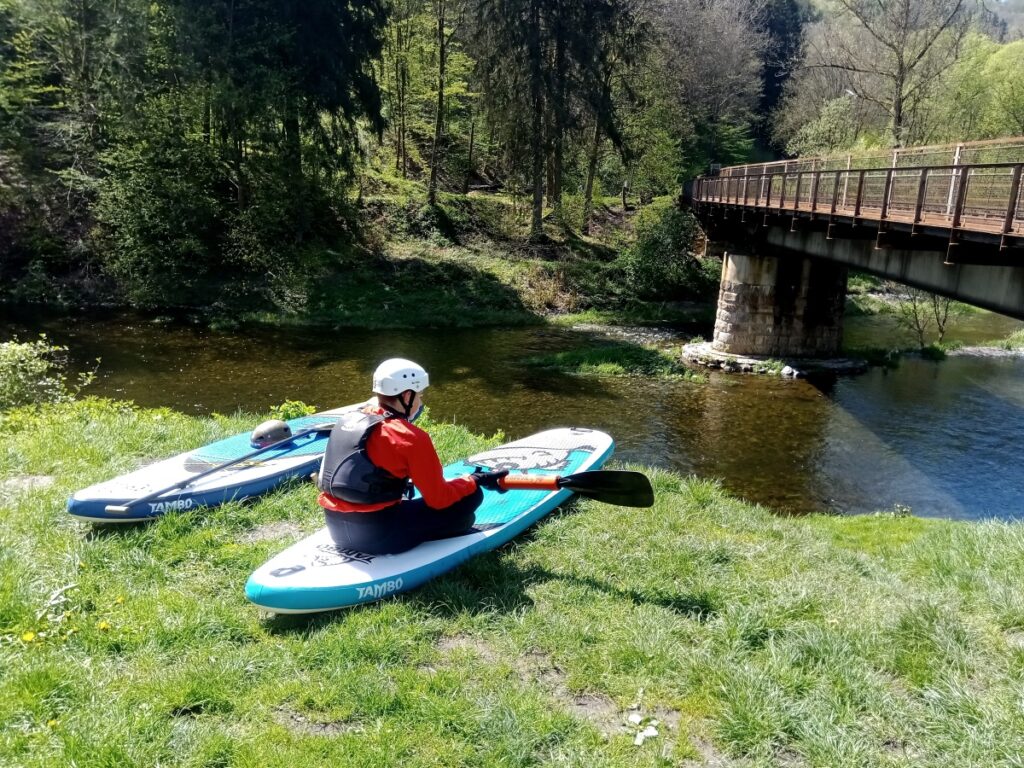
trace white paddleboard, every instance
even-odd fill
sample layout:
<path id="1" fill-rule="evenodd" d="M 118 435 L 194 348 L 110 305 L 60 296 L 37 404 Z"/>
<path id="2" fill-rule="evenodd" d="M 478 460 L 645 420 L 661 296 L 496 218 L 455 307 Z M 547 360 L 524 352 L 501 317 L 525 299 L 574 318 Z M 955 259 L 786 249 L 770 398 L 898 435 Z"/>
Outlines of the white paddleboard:
<path id="1" fill-rule="evenodd" d="M 239 434 L 152 464 L 116 478 L 99 483 L 74 493 L 68 501 L 67 512 L 84 520 L 102 523 L 123 523 L 155 518 L 168 512 L 187 510 L 195 507 L 215 505 L 262 494 L 291 478 L 307 475 L 318 470 L 327 444 L 329 432 L 311 434 L 210 475 L 182 488 L 167 492 L 150 501 L 132 505 L 133 501 L 252 452 L 249 433 Z M 288 421 L 293 433 L 336 421 L 341 415 L 367 404 L 359 403 Z M 108 511 L 107 507 L 130 505 L 128 513 Z"/>

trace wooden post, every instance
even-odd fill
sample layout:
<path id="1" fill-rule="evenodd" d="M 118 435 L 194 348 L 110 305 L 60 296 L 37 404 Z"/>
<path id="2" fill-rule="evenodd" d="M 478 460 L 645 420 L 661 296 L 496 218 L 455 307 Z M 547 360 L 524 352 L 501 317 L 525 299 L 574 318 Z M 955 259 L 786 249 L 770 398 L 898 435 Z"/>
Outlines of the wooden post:
<path id="1" fill-rule="evenodd" d="M 1003 234 L 1008 234 L 1013 232 L 1017 206 L 1020 194 L 1022 173 L 1024 170 L 1024 165 L 1019 164 L 1014 167 L 1012 176 L 1010 192 L 1006 215 L 1003 228 Z"/>
<path id="2" fill-rule="evenodd" d="M 887 218 L 889 206 L 889 199 L 892 188 L 894 169 L 892 167 L 887 171 L 885 184 L 883 193 L 880 220 L 884 221 Z"/>
<path id="3" fill-rule="evenodd" d="M 915 225 L 921 222 L 924 204 L 926 196 L 927 188 L 928 168 L 922 168 L 920 176 L 918 194 L 915 208 L 915 212 L 913 222 Z"/>

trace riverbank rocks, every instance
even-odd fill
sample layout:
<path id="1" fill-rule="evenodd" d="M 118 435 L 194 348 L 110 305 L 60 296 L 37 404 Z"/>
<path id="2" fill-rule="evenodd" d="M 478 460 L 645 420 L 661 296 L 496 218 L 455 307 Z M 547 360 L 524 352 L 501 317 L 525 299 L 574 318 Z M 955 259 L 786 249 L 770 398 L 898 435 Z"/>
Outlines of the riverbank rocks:
<path id="1" fill-rule="evenodd" d="M 865 360 L 845 358 L 821 359 L 802 358 L 784 361 L 770 358 L 734 355 L 715 350 L 710 342 L 699 342 L 683 345 L 681 353 L 682 359 L 688 363 L 723 372 L 782 376 L 788 378 L 802 378 L 808 375 L 822 374 L 851 375 L 861 373 L 867 370 L 868 366 Z"/>

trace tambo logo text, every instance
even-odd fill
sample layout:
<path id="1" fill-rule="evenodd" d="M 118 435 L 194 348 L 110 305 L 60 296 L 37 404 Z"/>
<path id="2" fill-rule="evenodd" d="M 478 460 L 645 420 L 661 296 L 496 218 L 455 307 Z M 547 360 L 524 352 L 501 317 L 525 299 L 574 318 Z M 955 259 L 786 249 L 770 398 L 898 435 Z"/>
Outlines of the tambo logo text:
<path id="1" fill-rule="evenodd" d="M 189 498 L 170 501 L 157 502 L 149 504 L 153 513 L 185 510 L 191 508 L 194 504 L 194 499 Z"/>
<path id="2" fill-rule="evenodd" d="M 399 578 L 366 587 L 357 587 L 358 593 L 360 599 L 373 598 L 379 598 L 401 589 L 403 582 L 402 578 Z"/>

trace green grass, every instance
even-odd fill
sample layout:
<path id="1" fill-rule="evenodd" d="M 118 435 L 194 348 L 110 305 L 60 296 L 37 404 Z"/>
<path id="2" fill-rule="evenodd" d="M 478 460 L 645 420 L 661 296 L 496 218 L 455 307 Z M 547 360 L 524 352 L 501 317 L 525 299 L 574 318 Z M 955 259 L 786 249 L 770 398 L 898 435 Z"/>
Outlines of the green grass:
<path id="1" fill-rule="evenodd" d="M 716 308 L 713 303 L 693 305 L 681 305 L 659 302 L 632 302 L 615 309 L 593 309 L 570 313 L 548 316 L 547 321 L 553 324 L 567 326 L 590 324 L 616 326 L 674 324 L 699 322 L 713 325 Z"/>
<path id="2" fill-rule="evenodd" d="M 320 522 L 311 485 L 297 485 L 252 503 L 168 516 L 149 525 L 96 532 L 65 515 L 63 502 L 72 489 L 253 424 L 260 415 L 200 419 L 98 400 L 3 416 L 0 431 L 0 766 L 154 766 L 677 766 L 687 762 L 748 766 L 1011 766 L 1024 750 L 1024 579 L 1020 566 L 1024 530 L 1019 524 L 940 522 L 904 516 L 780 518 L 729 497 L 713 482 L 650 470 L 658 501 L 650 510 L 624 509 L 584 501 L 562 510 L 510 545 L 479 557 L 417 591 L 369 606 L 310 619 L 267 618 L 243 599 L 243 583 L 252 569 Z M 431 425 L 446 460 L 492 443 L 451 425 Z M 628 714 L 659 720 L 659 736 L 636 748 Z M 7 481 L 26 474 L 55 476 L 53 486 L 20 492 Z"/>
<path id="3" fill-rule="evenodd" d="M 598 346 L 527 358 L 523 362 L 527 365 L 538 368 L 588 376 L 638 376 L 662 378 L 679 377 L 703 381 L 702 375 L 687 368 L 671 353 L 657 348 L 625 343 L 607 343 Z"/>
<path id="4" fill-rule="evenodd" d="M 1019 350 L 1024 349 L 1024 328 L 1014 332 L 1004 339 L 987 342 L 982 346 L 989 346 L 1007 350 Z"/>

